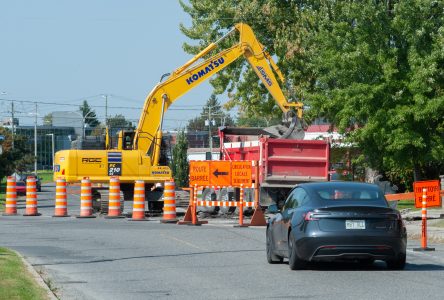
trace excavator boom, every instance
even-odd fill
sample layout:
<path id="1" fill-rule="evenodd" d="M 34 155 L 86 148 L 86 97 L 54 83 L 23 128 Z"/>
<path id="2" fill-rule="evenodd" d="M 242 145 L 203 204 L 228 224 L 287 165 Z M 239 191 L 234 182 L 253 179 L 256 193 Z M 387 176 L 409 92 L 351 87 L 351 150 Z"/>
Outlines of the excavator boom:
<path id="1" fill-rule="evenodd" d="M 222 70 L 240 57 L 244 56 L 283 112 L 295 120 L 302 118 L 302 112 L 303 104 L 299 102 L 289 102 L 284 95 L 274 74 L 273 70 L 283 82 L 284 77 L 270 55 L 265 50 L 263 46 L 256 38 L 251 28 L 245 24 L 239 23 L 218 41 L 208 46 L 184 65 L 173 72 L 165 81 L 158 83 L 146 98 L 133 141 L 133 148 L 143 151 L 153 158 L 152 161 L 153 165 L 157 165 L 160 157 L 161 126 L 164 113 L 178 98 L 218 72 Z M 200 63 L 195 63 L 217 48 L 219 42 L 236 31 L 239 33 L 239 42 L 230 48 L 221 51 Z M 297 122 L 293 121 L 289 131 L 293 130 Z"/>

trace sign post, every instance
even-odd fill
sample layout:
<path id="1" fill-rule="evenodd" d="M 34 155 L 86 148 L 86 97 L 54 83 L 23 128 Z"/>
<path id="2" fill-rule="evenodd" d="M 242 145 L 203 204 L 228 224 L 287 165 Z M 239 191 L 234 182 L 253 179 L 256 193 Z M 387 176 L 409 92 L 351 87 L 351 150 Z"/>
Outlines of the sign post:
<path id="1" fill-rule="evenodd" d="M 427 246 L 427 207 L 436 206 L 441 206 L 441 201 L 439 193 L 439 183 L 436 179 L 436 181 L 430 181 L 414 182 L 415 206 L 417 205 L 418 199 L 422 199 L 421 205 L 422 203 L 422 226 L 421 243 L 421 247 L 412 249 L 415 251 L 433 251 L 436 249 Z M 422 194 L 418 193 L 422 187 Z M 429 198 L 432 203 L 428 204 Z M 436 190 L 437 192 L 437 199 L 436 199 Z"/>

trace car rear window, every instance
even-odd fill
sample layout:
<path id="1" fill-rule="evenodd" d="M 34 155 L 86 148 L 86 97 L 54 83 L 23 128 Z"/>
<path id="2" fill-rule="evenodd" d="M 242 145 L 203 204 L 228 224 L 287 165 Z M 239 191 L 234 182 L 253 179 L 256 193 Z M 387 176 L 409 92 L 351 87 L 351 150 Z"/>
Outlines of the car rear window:
<path id="1" fill-rule="evenodd" d="M 387 206 L 387 203 L 382 192 L 378 189 L 361 187 L 356 187 L 344 186 L 342 187 L 330 187 L 322 189 L 318 189 L 316 192 L 320 199 L 331 204 L 339 202 L 343 203 L 346 202 L 350 204 L 361 204 L 367 203 L 376 204 L 380 205 Z"/>

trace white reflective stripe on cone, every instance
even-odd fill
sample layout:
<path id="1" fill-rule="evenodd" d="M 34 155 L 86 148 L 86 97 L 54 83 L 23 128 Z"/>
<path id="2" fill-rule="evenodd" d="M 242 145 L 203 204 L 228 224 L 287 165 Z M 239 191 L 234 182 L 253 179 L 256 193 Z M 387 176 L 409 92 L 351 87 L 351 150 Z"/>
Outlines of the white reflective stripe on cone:
<path id="1" fill-rule="evenodd" d="M 163 215 L 176 215 L 176 213 L 175 212 L 165 211 L 164 211 Z"/>

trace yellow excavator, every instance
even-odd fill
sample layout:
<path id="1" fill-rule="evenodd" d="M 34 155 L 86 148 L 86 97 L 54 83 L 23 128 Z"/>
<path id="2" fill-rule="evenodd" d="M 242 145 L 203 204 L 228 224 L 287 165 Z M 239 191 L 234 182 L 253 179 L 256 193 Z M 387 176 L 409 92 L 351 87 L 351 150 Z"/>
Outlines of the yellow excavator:
<path id="1" fill-rule="evenodd" d="M 259 78 L 270 93 L 284 114 L 285 126 L 278 128 L 275 132 L 279 137 L 286 138 L 298 131 L 303 131 L 299 122 L 302 118 L 303 104 L 297 101 L 289 102 L 280 87 L 275 75 L 284 83 L 284 78 L 278 67 L 264 47 L 256 38 L 250 26 L 239 23 L 216 42 L 212 43 L 182 66 L 171 73 L 163 76 L 168 78 L 156 85 L 146 98 L 136 130 L 123 130 L 118 133 L 117 148 L 111 149 L 110 137 L 106 135 L 106 150 L 63 150 L 55 153 L 54 179 L 62 177 L 69 183 L 79 182 L 83 177 L 89 177 L 93 183 L 108 183 L 110 176 L 116 176 L 120 178 L 122 192 L 126 198 L 131 198 L 134 180 L 145 180 L 150 210 L 161 207 L 162 203 L 149 196 L 154 184 L 163 182 L 172 177 L 171 171 L 168 166 L 159 164 L 161 154 L 162 124 L 164 115 L 168 108 L 181 96 L 226 67 L 242 56 L 247 60 Z M 220 42 L 237 31 L 239 35 L 239 42 L 227 49 L 223 50 L 208 58 L 203 59 L 219 46 Z M 93 193 L 96 200 L 103 198 L 96 189 Z"/>

